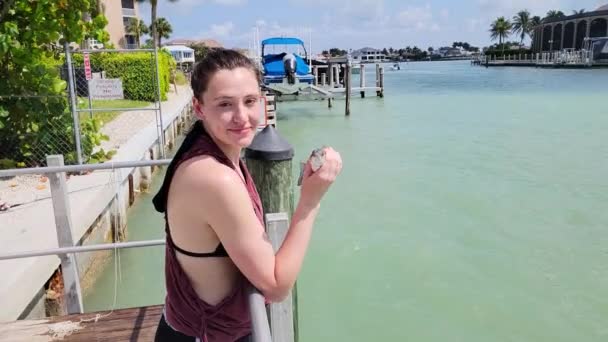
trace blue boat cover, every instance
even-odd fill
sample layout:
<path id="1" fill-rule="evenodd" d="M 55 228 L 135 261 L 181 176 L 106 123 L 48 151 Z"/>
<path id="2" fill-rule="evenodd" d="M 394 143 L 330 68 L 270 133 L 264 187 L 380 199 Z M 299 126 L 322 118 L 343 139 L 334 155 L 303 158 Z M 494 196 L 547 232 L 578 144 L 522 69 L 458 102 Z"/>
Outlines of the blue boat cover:
<path id="1" fill-rule="evenodd" d="M 262 45 L 304 45 L 303 41 L 297 38 L 289 38 L 291 37 L 284 38 L 277 37 L 273 38 L 269 38 L 262 41 Z"/>
<path id="2" fill-rule="evenodd" d="M 269 75 L 279 75 L 283 76 L 286 75 L 284 67 L 283 60 L 282 60 L 286 53 L 280 53 L 282 54 L 267 55 L 263 57 L 264 74 Z M 305 75 L 309 74 L 309 67 L 305 60 L 300 56 L 294 54 L 296 61 L 296 75 Z"/>

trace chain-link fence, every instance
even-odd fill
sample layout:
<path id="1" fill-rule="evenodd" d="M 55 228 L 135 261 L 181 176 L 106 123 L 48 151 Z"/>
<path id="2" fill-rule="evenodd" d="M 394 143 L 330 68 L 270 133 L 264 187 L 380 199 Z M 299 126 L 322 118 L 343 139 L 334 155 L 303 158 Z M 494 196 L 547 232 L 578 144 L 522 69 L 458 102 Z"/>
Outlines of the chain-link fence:
<path id="1" fill-rule="evenodd" d="M 69 163 L 76 161 L 73 124 L 73 120 L 70 110 L 66 84 L 68 80 L 59 78 L 63 74 L 62 65 L 40 65 L 36 70 L 24 71 L 19 78 L 11 80 L 1 80 L 6 83 L 0 87 L 0 169 L 4 169 L 29 166 L 39 166 L 45 164 L 46 154 L 64 154 Z"/>
<path id="2" fill-rule="evenodd" d="M 157 65 L 154 50 L 95 50 L 72 53 L 75 111 L 81 127 L 80 138 L 83 159 L 96 162 L 111 158 L 114 151 L 143 128 L 154 123 L 160 128 L 160 115 L 159 100 L 167 100 L 163 95 L 168 89 L 168 70 L 157 71 Z M 158 89 L 157 74 L 162 74 L 160 85 L 163 90 Z M 160 141 L 160 129 L 156 129 Z"/>
<path id="3" fill-rule="evenodd" d="M 110 159 L 118 147 L 145 127 L 155 123 L 160 146 L 164 146 L 161 133 L 162 121 L 159 102 L 165 100 L 170 86 L 170 55 L 158 53 L 151 49 L 135 49 L 131 50 L 117 50 L 65 51 L 57 58 L 51 58 L 48 63 L 41 64 L 38 69 L 15 72 L 13 79 L 3 80 L 6 84 L 0 87 L 0 169 L 20 167 L 34 167 L 46 165 L 46 155 L 63 154 L 67 164 L 97 163 Z"/>

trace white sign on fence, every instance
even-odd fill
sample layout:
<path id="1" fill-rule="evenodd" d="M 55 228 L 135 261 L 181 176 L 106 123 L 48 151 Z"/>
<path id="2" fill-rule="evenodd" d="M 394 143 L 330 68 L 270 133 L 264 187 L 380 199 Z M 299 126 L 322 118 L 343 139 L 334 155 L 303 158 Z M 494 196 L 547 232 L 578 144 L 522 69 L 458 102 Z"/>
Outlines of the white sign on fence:
<path id="1" fill-rule="evenodd" d="M 120 99 L 124 98 L 122 83 L 121 79 L 104 79 L 94 78 L 89 81 L 89 88 L 91 93 L 92 99 L 109 100 Z"/>

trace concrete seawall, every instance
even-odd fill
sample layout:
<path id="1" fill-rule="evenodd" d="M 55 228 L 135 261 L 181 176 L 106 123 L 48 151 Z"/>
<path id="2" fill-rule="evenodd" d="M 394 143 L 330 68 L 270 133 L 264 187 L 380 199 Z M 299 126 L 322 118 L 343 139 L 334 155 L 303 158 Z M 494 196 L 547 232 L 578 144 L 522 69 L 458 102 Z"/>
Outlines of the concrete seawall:
<path id="1" fill-rule="evenodd" d="M 71 176 L 68 182 L 69 199 L 73 226 L 72 234 L 76 245 L 88 245 L 120 241 L 124 240 L 128 234 L 126 228 L 127 211 L 138 191 L 147 191 L 154 171 L 149 167 L 137 168 L 118 169 L 111 171 L 98 171 L 82 176 Z M 4 278 L 0 285 L 0 300 L 3 305 L 0 315 L 0 322 L 28 318 L 40 318 L 50 314 L 62 314 L 61 300 L 46 299 L 54 297 L 53 286 L 60 287 L 61 277 L 57 273 L 61 260 L 55 256 L 0 261 L 0 270 Z M 5 253 L 47 249 L 58 247 L 57 236 L 51 199 L 46 197 L 11 210 L 0 216 L 0 225 L 4 230 L 0 248 Z M 136 133 L 118 148 L 113 161 L 124 161 L 160 159 L 160 151 L 156 121 L 141 127 L 135 127 Z M 163 103 L 163 130 L 165 138 L 165 150 L 173 146 L 178 135 L 192 123 L 191 92 L 180 91 L 180 95 L 168 103 Z M 77 254 L 77 260 L 83 293 L 94 282 L 99 270 L 113 251 Z"/>

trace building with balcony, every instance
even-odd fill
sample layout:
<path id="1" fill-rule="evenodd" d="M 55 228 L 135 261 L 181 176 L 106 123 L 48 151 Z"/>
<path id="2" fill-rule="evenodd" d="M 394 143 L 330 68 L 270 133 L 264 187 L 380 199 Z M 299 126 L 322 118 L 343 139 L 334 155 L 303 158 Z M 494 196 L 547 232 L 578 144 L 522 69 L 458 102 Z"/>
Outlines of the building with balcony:
<path id="1" fill-rule="evenodd" d="M 138 6 L 136 0 L 101 0 L 103 10 L 108 22 L 106 29 L 110 36 L 110 42 L 117 48 L 126 49 L 137 48 L 140 43 L 136 41 L 136 37 L 127 33 L 127 26 L 131 20 L 139 20 L 138 13 Z"/>
<path id="2" fill-rule="evenodd" d="M 598 8 L 594 11 L 558 18 L 544 18 L 540 25 L 534 28 L 532 40 L 532 50 L 536 53 L 558 51 L 565 49 L 571 49 L 578 50 L 587 48 L 585 45 L 590 39 L 602 37 L 608 37 L 608 4 Z"/>

